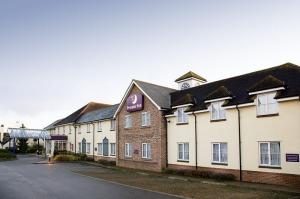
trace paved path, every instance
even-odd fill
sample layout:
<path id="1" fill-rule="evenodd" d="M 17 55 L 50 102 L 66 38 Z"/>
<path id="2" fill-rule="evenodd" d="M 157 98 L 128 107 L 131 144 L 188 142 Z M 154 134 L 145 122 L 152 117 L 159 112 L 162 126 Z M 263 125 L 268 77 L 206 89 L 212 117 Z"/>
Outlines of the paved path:
<path id="1" fill-rule="evenodd" d="M 161 199 L 168 199 L 175 198 L 168 195 L 161 194 L 128 187 L 86 177 L 74 174 L 71 170 L 102 170 L 98 167 L 70 163 L 49 165 L 45 164 L 32 164 L 39 161 L 36 157 L 24 156 L 20 156 L 17 161 L 0 162 L 0 198 L 7 199 L 91 199 L 89 198 L 98 199 L 116 199 L 120 198 L 125 199 L 146 199 L 150 198 Z"/>

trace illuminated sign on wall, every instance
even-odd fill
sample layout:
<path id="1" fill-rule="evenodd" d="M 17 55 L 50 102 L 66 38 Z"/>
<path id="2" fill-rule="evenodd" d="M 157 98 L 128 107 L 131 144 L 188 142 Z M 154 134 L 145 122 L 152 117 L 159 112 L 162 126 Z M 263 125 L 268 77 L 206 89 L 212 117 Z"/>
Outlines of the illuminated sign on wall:
<path id="1" fill-rule="evenodd" d="M 144 106 L 144 100 L 143 95 L 139 94 L 134 94 L 130 95 L 127 99 L 126 104 L 126 110 L 129 112 L 133 112 L 143 110 Z"/>

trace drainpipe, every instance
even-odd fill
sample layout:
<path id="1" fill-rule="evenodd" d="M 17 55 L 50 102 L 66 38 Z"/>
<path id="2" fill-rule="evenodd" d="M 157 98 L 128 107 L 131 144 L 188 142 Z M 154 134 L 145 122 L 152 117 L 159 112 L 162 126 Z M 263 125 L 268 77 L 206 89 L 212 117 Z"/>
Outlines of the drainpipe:
<path id="1" fill-rule="evenodd" d="M 95 149 L 94 150 L 95 147 L 94 146 L 95 132 L 95 125 L 93 122 L 93 140 L 92 138 L 93 144 L 92 143 L 93 148 L 92 146 L 93 150 L 93 158 L 94 162 L 95 160 L 94 157 L 95 159 L 94 155 L 95 157 L 94 153 Z"/>
<path id="2" fill-rule="evenodd" d="M 170 122 L 170 120 L 168 120 L 165 116 L 166 124 L 166 168 L 168 168 L 168 126 Z"/>
<path id="3" fill-rule="evenodd" d="M 195 113 L 193 111 L 193 113 L 195 120 L 195 126 L 194 124 L 195 132 L 194 130 L 195 134 L 195 168 L 197 171 L 198 167 L 198 162 L 197 164 L 198 158 L 198 151 L 197 136 L 197 118 Z"/>
<path id="4" fill-rule="evenodd" d="M 75 154 L 77 153 L 76 150 L 77 152 L 76 147 L 77 146 L 76 143 L 77 143 L 76 138 L 76 131 L 77 127 L 75 122 L 74 125 L 74 139 L 75 137 L 74 141 L 75 139 L 74 144 L 74 150 Z"/>
<path id="5" fill-rule="evenodd" d="M 236 107 L 236 108 L 238 112 L 238 127 L 239 143 L 239 176 L 240 176 L 239 180 L 242 181 L 243 181 L 242 174 L 242 164 L 241 149 L 241 126 L 240 122 L 241 118 L 240 114 L 240 110 L 237 104 Z"/>

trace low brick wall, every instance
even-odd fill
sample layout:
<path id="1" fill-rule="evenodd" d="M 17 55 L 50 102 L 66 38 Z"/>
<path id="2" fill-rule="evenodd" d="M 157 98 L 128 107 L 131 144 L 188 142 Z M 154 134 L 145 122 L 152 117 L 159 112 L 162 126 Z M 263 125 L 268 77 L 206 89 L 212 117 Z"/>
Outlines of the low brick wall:
<path id="1" fill-rule="evenodd" d="M 248 182 L 263 183 L 267 184 L 282 185 L 288 186 L 299 187 L 300 189 L 300 175 L 287 174 L 279 173 L 266 172 L 250 171 L 242 171 L 242 173 L 243 181 Z M 214 168 L 202 167 L 198 167 L 197 170 L 200 171 L 207 171 L 217 173 L 224 173 L 233 174 L 236 178 L 236 180 L 239 180 L 239 170 L 227 169 Z M 192 166 L 179 165 L 169 164 L 168 167 L 169 169 L 180 170 L 196 170 L 196 168 Z"/>
<path id="2" fill-rule="evenodd" d="M 94 161 L 102 160 L 107 161 L 109 161 L 116 162 L 116 158 L 111 157 L 99 156 L 94 156 Z M 93 156 L 91 155 L 86 156 L 89 158 L 93 158 Z"/>
<path id="3" fill-rule="evenodd" d="M 118 159 L 117 164 L 117 166 L 122 167 L 130 168 L 133 169 L 146 170 L 150 171 L 161 172 L 161 170 L 162 170 L 160 166 L 157 162 L 145 161 L 138 161 L 122 159 Z"/>

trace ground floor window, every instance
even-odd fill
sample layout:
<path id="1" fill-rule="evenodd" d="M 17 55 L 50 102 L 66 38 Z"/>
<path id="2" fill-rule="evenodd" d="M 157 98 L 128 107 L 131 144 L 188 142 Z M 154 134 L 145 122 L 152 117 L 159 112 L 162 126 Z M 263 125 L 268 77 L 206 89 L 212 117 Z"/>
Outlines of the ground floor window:
<path id="1" fill-rule="evenodd" d="M 116 144 L 114 143 L 110 143 L 110 149 L 111 147 L 110 154 L 111 156 L 115 156 L 116 154 Z"/>
<path id="2" fill-rule="evenodd" d="M 66 150 L 67 143 L 65 142 L 67 141 L 55 141 L 55 150 L 62 151 Z"/>
<path id="3" fill-rule="evenodd" d="M 280 157 L 280 142 L 259 142 L 260 160 L 260 165 L 265 166 L 273 166 L 277 167 L 280 166 L 281 162 Z"/>
<path id="4" fill-rule="evenodd" d="M 189 143 L 178 143 L 178 160 L 181 161 L 189 161 Z"/>
<path id="5" fill-rule="evenodd" d="M 102 143 L 98 143 L 98 153 L 99 155 L 103 155 L 103 144 Z"/>
<path id="6" fill-rule="evenodd" d="M 227 147 L 227 143 L 212 143 L 212 162 L 214 163 L 218 163 L 227 164 L 228 160 Z"/>
<path id="7" fill-rule="evenodd" d="M 86 153 L 89 154 L 90 154 L 90 151 L 91 143 L 86 143 Z"/>
<path id="8" fill-rule="evenodd" d="M 78 150 L 80 154 L 82 150 L 81 149 L 81 142 L 79 142 L 78 145 Z"/>
<path id="9" fill-rule="evenodd" d="M 142 143 L 142 158 L 145 158 L 150 159 L 151 157 L 151 144 L 149 143 Z"/>
<path id="10" fill-rule="evenodd" d="M 125 157 L 132 157 L 132 144 L 130 143 L 125 143 Z"/>

